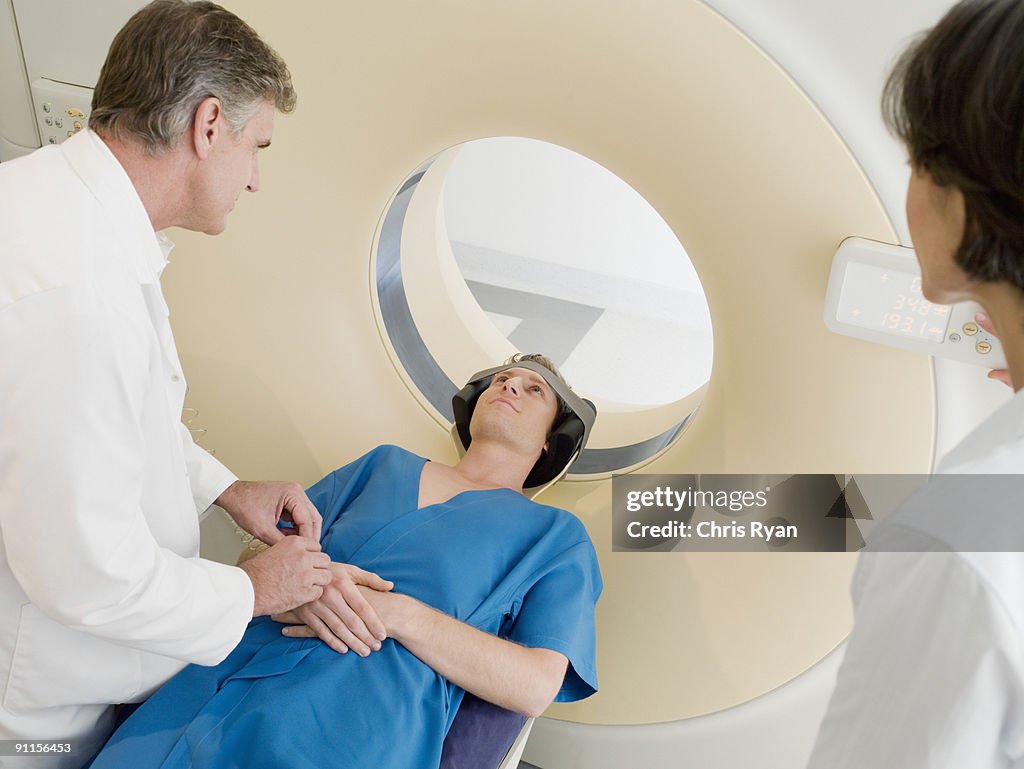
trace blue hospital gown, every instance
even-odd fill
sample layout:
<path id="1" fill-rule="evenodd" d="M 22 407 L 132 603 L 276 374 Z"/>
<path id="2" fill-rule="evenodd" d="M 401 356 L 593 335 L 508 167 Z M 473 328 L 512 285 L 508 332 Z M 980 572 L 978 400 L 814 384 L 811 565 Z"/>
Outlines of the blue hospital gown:
<path id="1" fill-rule="evenodd" d="M 317 639 L 294 639 L 281 636 L 281 626 L 265 617 L 253 621 L 228 659 L 214 667 L 189 666 L 159 690 L 119 728 L 91 768 L 200 767 L 387 769 L 438 766 L 443 741 L 464 693 L 390 638 L 367 658 L 338 654 Z M 556 701 L 576 701 L 596 692 L 594 610 L 602 585 L 594 548 L 581 522 L 567 511 L 534 503 L 509 489 L 466 491 L 443 503 L 417 509 L 420 474 L 426 460 L 397 447 L 383 446 L 324 478 L 308 491 L 324 519 L 322 546 L 334 561 L 352 563 L 394 581 L 395 588 L 478 628 L 528 646 L 548 648 L 565 654 L 570 664 Z"/>

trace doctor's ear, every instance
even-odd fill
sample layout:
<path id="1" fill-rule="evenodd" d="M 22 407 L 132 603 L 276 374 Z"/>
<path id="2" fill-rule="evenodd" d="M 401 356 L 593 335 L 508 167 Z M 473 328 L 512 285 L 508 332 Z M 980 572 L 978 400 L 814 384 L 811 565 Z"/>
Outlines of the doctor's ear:
<path id="1" fill-rule="evenodd" d="M 222 133 L 228 129 L 221 101 L 216 97 L 211 96 L 203 100 L 196 109 L 193 121 L 192 132 L 192 138 L 193 146 L 197 156 L 202 160 L 208 158 L 213 147 L 219 139 Z"/>

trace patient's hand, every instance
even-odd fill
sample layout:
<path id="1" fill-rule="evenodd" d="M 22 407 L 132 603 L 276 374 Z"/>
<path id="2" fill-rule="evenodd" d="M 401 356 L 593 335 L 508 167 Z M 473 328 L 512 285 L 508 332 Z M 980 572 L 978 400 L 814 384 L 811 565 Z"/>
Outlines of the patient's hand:
<path id="1" fill-rule="evenodd" d="M 293 611 L 272 616 L 275 621 L 297 626 L 283 629 L 284 634 L 293 637 L 319 637 L 334 650 L 345 654 L 350 648 L 361 656 L 368 656 L 372 650 L 380 650 L 380 644 L 387 636 L 385 624 L 367 596 L 374 591 L 388 592 L 393 588 L 393 584 L 372 573 L 350 564 L 331 563 L 333 578 L 319 599 L 303 605 Z"/>

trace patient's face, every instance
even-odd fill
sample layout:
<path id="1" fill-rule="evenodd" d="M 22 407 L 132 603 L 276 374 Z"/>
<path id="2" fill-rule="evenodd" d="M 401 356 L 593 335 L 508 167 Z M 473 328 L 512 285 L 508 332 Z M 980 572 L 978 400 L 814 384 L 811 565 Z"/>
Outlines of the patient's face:
<path id="1" fill-rule="evenodd" d="M 526 368 L 512 367 L 495 375 L 489 387 L 479 397 L 471 421 L 471 435 L 475 438 L 480 434 L 512 441 L 518 448 L 538 455 L 547 442 L 547 437 L 558 409 L 557 395 L 542 376 Z"/>

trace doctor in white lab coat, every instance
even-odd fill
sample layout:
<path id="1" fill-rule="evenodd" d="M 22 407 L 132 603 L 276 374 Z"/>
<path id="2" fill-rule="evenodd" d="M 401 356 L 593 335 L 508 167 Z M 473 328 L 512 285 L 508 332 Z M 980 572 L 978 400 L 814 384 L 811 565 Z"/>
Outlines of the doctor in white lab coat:
<path id="1" fill-rule="evenodd" d="M 159 282 L 171 244 L 159 231 L 173 225 L 218 234 L 241 191 L 259 188 L 257 152 L 270 144 L 275 110 L 289 111 L 296 100 L 286 65 L 243 21 L 213 4 L 158 0 L 133 17 L 115 40 L 95 91 L 90 127 L 62 144 L 0 166 L 0 738 L 52 743 L 26 760 L 0 756 L 0 766 L 82 766 L 110 733 L 114 704 L 141 700 L 187 663 L 216 664 L 233 649 L 251 617 L 288 610 L 321 596 L 333 578 L 328 558 L 319 547 L 320 517 L 297 484 L 241 482 L 193 441 L 180 420 L 186 387 Z M 239 568 L 199 559 L 199 515 L 216 501 L 244 528 L 274 546 Z M 354 630 L 374 649 L 384 633 L 372 611 L 355 605 Z M 344 579 L 387 590 L 380 578 L 348 569 Z M 293 519 L 300 536 L 284 536 L 275 525 L 282 516 Z"/>
<path id="2" fill-rule="evenodd" d="M 930 301 L 947 304 L 968 299 L 982 303 L 1004 347 L 1016 395 L 947 455 L 936 478 L 880 526 L 886 551 L 863 553 L 853 583 L 855 621 L 833 695 L 811 758 L 810 769 L 1007 769 L 1024 766 L 1024 565 L 1021 478 L 1024 468 L 1024 296 L 1024 4 L 1021 0 L 964 0 L 901 58 L 885 90 L 887 121 L 907 146 L 912 172 L 907 195 L 907 219 L 922 273 L 922 291 Z"/>

